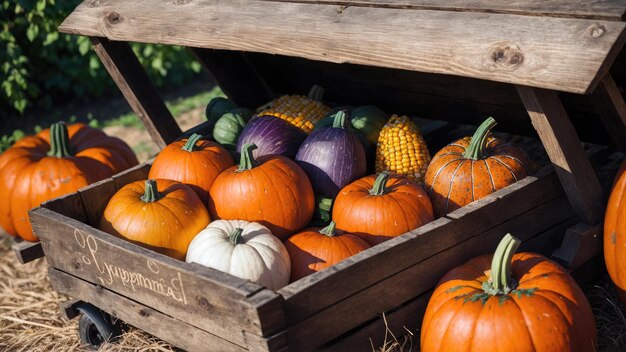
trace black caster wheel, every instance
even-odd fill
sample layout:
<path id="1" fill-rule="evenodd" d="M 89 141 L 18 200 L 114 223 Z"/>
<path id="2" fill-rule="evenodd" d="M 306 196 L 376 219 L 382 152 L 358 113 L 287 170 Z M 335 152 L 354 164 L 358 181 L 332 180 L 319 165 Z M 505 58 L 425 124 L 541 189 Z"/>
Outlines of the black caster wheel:
<path id="1" fill-rule="evenodd" d="M 120 335 L 121 331 L 119 324 L 113 322 L 109 314 L 90 304 L 84 303 L 76 308 L 83 313 L 80 319 L 78 327 L 79 336 L 82 343 L 90 346 L 95 349 L 99 349 L 100 346 L 106 342 L 111 342 Z"/>

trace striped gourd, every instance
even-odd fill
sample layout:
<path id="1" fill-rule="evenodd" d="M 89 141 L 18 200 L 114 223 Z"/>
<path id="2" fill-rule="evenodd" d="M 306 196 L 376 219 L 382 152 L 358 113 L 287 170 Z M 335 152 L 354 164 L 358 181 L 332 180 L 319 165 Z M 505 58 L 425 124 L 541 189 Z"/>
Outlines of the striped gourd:
<path id="1" fill-rule="evenodd" d="M 381 130 L 378 140 L 376 152 L 376 159 L 375 168 L 377 173 L 384 171 L 388 171 L 397 174 L 404 175 L 410 179 L 419 183 L 423 183 L 425 173 L 431 158 L 425 142 L 419 130 L 413 121 L 406 116 L 393 115 Z"/>
<path id="2" fill-rule="evenodd" d="M 312 87 L 308 96 L 294 95 L 285 95 L 280 97 L 261 107 L 258 116 L 269 115 L 280 118 L 299 128 L 308 134 L 312 131 L 316 123 L 324 117 L 330 110 L 329 106 L 324 105 L 321 101 L 324 91 L 322 87 L 316 85 Z"/>

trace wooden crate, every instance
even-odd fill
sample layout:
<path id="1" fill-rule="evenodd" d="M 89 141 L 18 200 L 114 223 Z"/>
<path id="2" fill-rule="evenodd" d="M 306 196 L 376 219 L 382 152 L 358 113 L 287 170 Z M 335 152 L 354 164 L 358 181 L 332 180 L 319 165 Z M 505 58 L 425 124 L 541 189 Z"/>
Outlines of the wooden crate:
<path id="1" fill-rule="evenodd" d="M 397 332 L 404 326 L 415 331 L 430 293 L 440 277 L 451 268 L 477 255 L 491 252 L 504 233 L 511 232 L 524 241 L 524 247 L 548 255 L 560 244 L 566 229 L 578 222 L 551 165 L 545 166 L 534 175 L 417 229 L 358 254 L 328 269 L 295 282 L 275 292 L 252 283 L 212 269 L 179 261 L 140 247 L 94 228 L 111 196 L 121 187 L 130 182 L 147 178 L 149 162 L 45 204 L 29 213 L 34 230 L 40 236 L 49 265 L 49 276 L 56 290 L 96 306 L 124 321 L 184 349 L 204 350 L 208 344 L 218 350 L 306 350 L 322 347 L 341 350 L 369 345 L 370 338 L 379 343 L 385 331 L 381 315 L 397 325 L 393 330 Z M 419 120 L 430 145 L 467 134 L 471 128 L 457 128 L 443 121 L 430 122 Z M 530 151 L 539 162 L 545 164 L 547 158 L 536 141 Z"/>
<path id="2" fill-rule="evenodd" d="M 385 323 L 395 333 L 417 328 L 431 289 L 446 271 L 476 255 L 492 251 L 503 234 L 510 231 L 525 241 L 524 247 L 547 255 L 551 253 L 572 270 L 600 253 L 600 233 L 605 193 L 578 138 L 626 148 L 626 106 L 618 88 L 626 69 L 612 64 L 626 62 L 623 52 L 626 4 L 621 1 L 592 1 L 585 5 L 565 0 L 516 3 L 418 0 L 219 0 L 155 2 L 147 0 L 85 0 L 58 28 L 62 32 L 89 36 L 100 59 L 157 144 L 162 147 L 179 136 L 181 132 L 128 45 L 129 41 L 187 46 L 233 100 L 241 106 L 256 107 L 283 93 L 305 93 L 313 83 L 327 88 L 326 101 L 347 104 L 375 103 L 390 112 L 475 124 L 490 114 L 497 118 L 503 131 L 539 136 L 551 164 L 538 173 L 422 227 L 370 249 L 275 292 L 217 271 L 183 263 L 115 238 L 90 226 L 99 217 L 108 198 L 124 184 L 147 177 L 148 163 L 64 197 L 46 203 L 31 212 L 31 220 L 50 264 L 50 277 L 56 290 L 93 304 L 119 318 L 180 347 L 191 350 L 305 350 L 323 347 L 332 350 L 367 348 L 382 341 Z M 426 137 L 432 152 L 452 140 L 441 123 Z"/>

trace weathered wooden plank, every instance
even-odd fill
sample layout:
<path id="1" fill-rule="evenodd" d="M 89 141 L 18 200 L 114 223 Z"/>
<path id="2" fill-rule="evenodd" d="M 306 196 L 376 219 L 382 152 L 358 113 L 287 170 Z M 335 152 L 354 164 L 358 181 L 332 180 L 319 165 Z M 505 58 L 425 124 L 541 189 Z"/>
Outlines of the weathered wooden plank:
<path id="1" fill-rule="evenodd" d="M 278 328 L 265 326 L 259 319 L 258 307 L 247 303 L 245 299 L 264 289 L 260 286 L 224 273 L 195 264 L 188 264 L 141 247 L 44 208 L 38 208 L 30 212 L 34 230 L 39 234 L 50 265 L 61 270 L 122 295 L 238 344 L 244 345 L 243 330 L 262 336 L 266 330 L 275 330 Z"/>
<path id="2" fill-rule="evenodd" d="M 147 180 L 149 171 L 152 164 L 152 160 L 151 160 L 126 170 L 113 176 L 112 177 L 117 191 L 127 184 L 133 182 L 140 180 Z"/>
<path id="3" fill-rule="evenodd" d="M 568 229 L 561 245 L 552 255 L 569 269 L 574 270 L 595 256 L 599 255 L 602 251 L 602 234 L 603 228 L 601 224 L 591 225 L 579 223 Z"/>
<path id="4" fill-rule="evenodd" d="M 441 252 L 430 252 L 426 245 L 416 250 L 425 251 L 432 256 L 396 274 L 388 276 L 381 281 L 340 301 L 304 320 L 289 327 L 288 334 L 289 348 L 300 351 L 312 349 L 321 344 L 325 343 L 358 325 L 368 321 L 379 314 L 395 307 L 401 302 L 406 302 L 433 287 L 446 272 L 472 258 L 482 254 L 493 253 L 500 239 L 507 233 L 511 233 L 523 241 L 532 238 L 572 216 L 572 211 L 565 196 L 561 196 L 547 203 L 532 209 L 503 223 L 464 241 L 460 238 L 454 246 Z M 336 317 L 351 317 L 348 319 L 340 319 Z M 481 218 L 474 218 L 475 223 Z"/>
<path id="5" fill-rule="evenodd" d="M 164 102 L 150 81 L 146 73 L 128 44 L 123 42 L 112 42 L 105 38 L 97 38 L 93 37 L 92 42 L 94 50 L 133 110 L 137 115 L 156 144 L 161 149 L 176 139 L 181 133 L 180 128 L 167 108 Z"/>
<path id="6" fill-rule="evenodd" d="M 274 94 L 264 80 L 253 68 L 247 61 L 243 53 L 238 52 L 192 48 L 192 51 L 198 59 L 210 73 L 218 84 L 225 94 L 239 106 L 251 108 L 253 109 L 266 103 L 274 98 Z"/>
<path id="7" fill-rule="evenodd" d="M 517 89 L 535 128 L 544 146 L 575 212 L 586 223 L 595 224 L 601 221 L 603 214 L 602 189 L 588 158 L 585 154 L 579 139 L 556 92 L 522 86 L 518 86 Z"/>
<path id="8" fill-rule="evenodd" d="M 80 195 L 77 193 L 71 193 L 42 203 L 40 206 L 55 212 L 61 214 L 80 222 L 87 222 L 88 220 Z"/>
<path id="9" fill-rule="evenodd" d="M 342 336 L 335 341 L 331 341 L 328 345 L 321 348 L 319 350 L 330 352 L 359 351 L 377 350 L 385 344 L 394 341 L 394 335 L 401 344 L 403 341 L 403 336 L 409 333 L 414 334 L 403 350 L 410 351 L 416 350 L 408 346 L 418 346 L 419 342 L 419 331 L 416 331 L 421 324 L 423 315 L 431 295 L 433 291 L 428 291 L 397 309 L 390 312 L 354 332 Z M 385 334 L 387 330 L 391 334 Z"/>
<path id="10" fill-rule="evenodd" d="M 623 20 L 626 9 L 626 3 L 620 0 L 589 0 L 582 2 L 567 0 L 509 0 L 505 1 L 495 0 L 449 0 L 445 1 L 435 0 L 263 0 L 268 1 L 301 2 L 306 3 L 320 3 L 344 6 L 364 6 L 398 8 L 406 9 L 472 12 L 501 13 L 522 15 L 598 19 L 619 21 Z"/>
<path id="11" fill-rule="evenodd" d="M 106 206 L 111 198 L 117 190 L 114 180 L 112 178 L 108 178 L 77 190 L 83 203 L 88 221 L 87 223 L 94 227 L 98 227 L 99 222 Z"/>
<path id="12" fill-rule="evenodd" d="M 270 53 L 340 63 L 350 63 L 470 77 L 585 94 L 594 88 L 599 78 L 597 73 L 608 67 L 623 44 L 623 30 L 626 24 L 621 22 L 578 19 L 568 19 L 452 11 L 407 11 L 402 9 L 363 7 L 339 7 L 314 4 L 256 1 L 251 0 L 155 2 L 148 0 L 122 2 L 90 1 L 82 3 L 58 28 L 62 32 L 105 37 L 111 40 L 148 42 L 206 48 Z"/>
<path id="13" fill-rule="evenodd" d="M 45 255 L 42 247 L 40 242 L 36 242 L 20 241 L 14 240 L 14 242 L 12 245 L 12 249 L 17 259 L 21 264 L 25 264 L 34 260 L 42 257 Z"/>
<path id="14" fill-rule="evenodd" d="M 192 326 L 185 322 L 162 313 L 148 306 L 136 302 L 105 288 L 93 284 L 54 268 L 49 268 L 48 275 L 55 290 L 89 303 L 105 311 L 115 317 L 148 333 L 158 337 L 178 347 L 191 351 L 203 351 L 209 349 L 219 351 L 247 351 L 247 347 L 235 344 L 225 339 Z"/>
<path id="15" fill-rule="evenodd" d="M 450 219 L 442 218 L 406 234 L 385 242 L 351 257 L 329 268 L 306 277 L 277 291 L 285 298 L 285 311 L 287 322 L 291 325 L 325 308 L 425 259 L 489 229 L 514 217 L 561 195 L 563 191 L 556 176 L 553 172 L 550 176 L 540 178 L 528 177 L 508 187 L 447 215 Z"/>
<path id="16" fill-rule="evenodd" d="M 601 81 L 596 89 L 592 94 L 592 99 L 602 121 L 614 144 L 618 146 L 622 151 L 626 152 L 626 104 L 619 90 L 610 74 L 607 74 L 605 78 Z"/>

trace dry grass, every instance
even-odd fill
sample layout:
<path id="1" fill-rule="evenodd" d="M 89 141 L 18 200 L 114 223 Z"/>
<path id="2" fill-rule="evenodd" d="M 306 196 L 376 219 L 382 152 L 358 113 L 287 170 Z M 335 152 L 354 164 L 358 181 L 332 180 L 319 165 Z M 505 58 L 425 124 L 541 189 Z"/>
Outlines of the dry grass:
<path id="1" fill-rule="evenodd" d="M 59 303 L 70 299 L 53 290 L 47 275 L 47 266 L 45 260 L 41 259 L 25 265 L 19 264 L 10 250 L 10 239 L 0 236 L 0 351 L 30 352 L 65 351 L 92 351 L 86 346 L 81 346 L 77 332 L 78 318 L 68 322 L 59 315 Z M 162 341 L 131 327 L 116 343 L 108 344 L 102 347 L 100 351 L 111 352 L 132 351 L 136 352 L 153 351 L 174 351 L 173 347 Z"/>
<path id="2" fill-rule="evenodd" d="M 77 331 L 78 319 L 67 321 L 60 317 L 58 304 L 69 299 L 53 290 L 46 274 L 47 264 L 43 259 L 24 265 L 19 265 L 10 249 L 10 239 L 0 236 L 0 351 L 89 351 L 88 346 L 81 346 Z M 618 300 L 615 292 L 606 275 L 597 282 L 584 288 L 593 308 L 599 335 L 599 352 L 626 351 L 626 312 Z M 131 326 L 116 342 L 102 346 L 101 351 L 108 352 L 132 351 L 136 352 L 153 351 L 177 351 L 172 346 Z M 378 352 L 411 352 L 419 350 L 419 336 L 407 330 L 394 333 L 387 328 L 383 346 L 372 346 L 372 350 Z"/>

